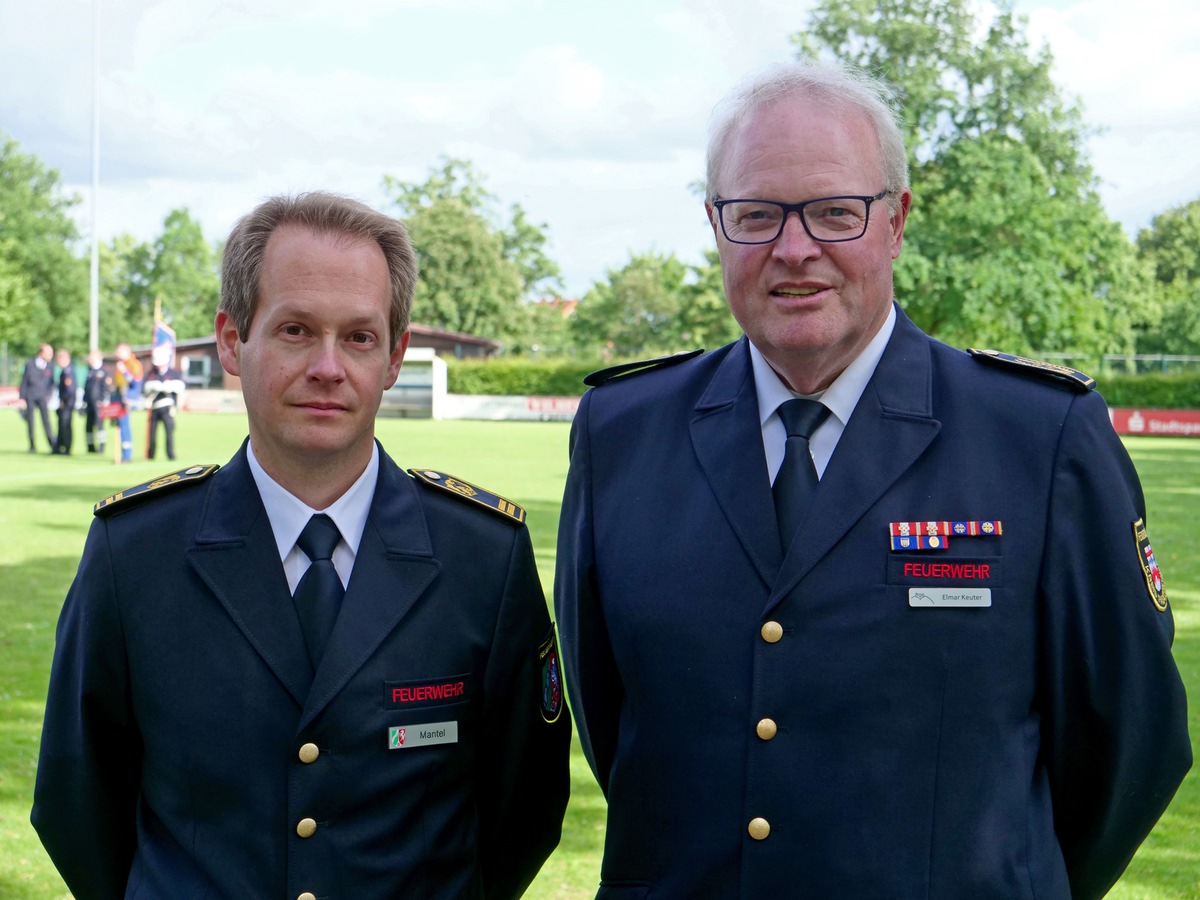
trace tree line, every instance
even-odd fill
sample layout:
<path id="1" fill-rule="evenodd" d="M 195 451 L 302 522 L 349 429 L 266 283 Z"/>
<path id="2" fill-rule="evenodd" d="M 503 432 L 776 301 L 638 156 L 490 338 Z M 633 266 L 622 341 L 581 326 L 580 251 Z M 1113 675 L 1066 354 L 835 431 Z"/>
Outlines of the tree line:
<path id="1" fill-rule="evenodd" d="M 1052 54 L 1029 46 L 1024 21 L 1005 3 L 986 21 L 967 0 L 822 0 L 792 41 L 800 57 L 841 59 L 880 75 L 894 87 L 902 105 L 915 199 L 896 273 L 897 299 L 928 333 L 957 346 L 989 346 L 1031 356 L 1069 354 L 1092 362 L 1109 353 L 1200 354 L 1200 197 L 1163 211 L 1132 241 L 1103 208 L 1084 144 L 1090 132 L 1078 102 L 1066 97 L 1051 78 Z M 382 179 L 392 210 L 410 229 L 422 266 L 414 319 L 425 325 L 498 339 L 509 353 L 625 358 L 696 347 L 716 347 L 741 333 L 726 307 L 715 250 L 698 266 L 664 253 L 636 252 L 593 284 L 574 306 L 561 302 L 561 271 L 547 253 L 548 227 L 531 221 L 519 203 L 504 209 L 469 160 L 442 157 L 422 182 L 403 182 L 387 174 Z M 0 131 L 0 338 L 15 356 L 31 353 L 41 341 L 80 348 L 87 342 L 88 262 L 70 213 L 78 198 L 65 194 L 59 175 Z M 157 237 L 145 243 L 123 234 L 101 246 L 100 346 L 149 335 L 157 297 L 180 338 L 209 335 L 219 293 L 220 245 L 209 241 L 185 207 L 169 212 Z"/>

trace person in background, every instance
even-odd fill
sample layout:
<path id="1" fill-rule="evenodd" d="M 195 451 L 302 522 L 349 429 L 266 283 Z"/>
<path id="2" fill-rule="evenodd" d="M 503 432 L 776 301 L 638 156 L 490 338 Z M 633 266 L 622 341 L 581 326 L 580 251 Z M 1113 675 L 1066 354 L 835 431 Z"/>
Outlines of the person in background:
<path id="1" fill-rule="evenodd" d="M 27 362 L 24 368 L 18 394 L 28 429 L 29 453 L 36 453 L 34 413 L 35 409 L 40 416 L 44 433 L 51 453 L 56 452 L 56 437 L 51 425 L 49 410 L 49 402 L 55 391 L 55 376 L 52 362 L 54 354 L 52 345 L 42 343 L 37 354 Z"/>
<path id="2" fill-rule="evenodd" d="M 194 465 L 101 501 L 59 622 L 31 821 L 76 900 L 116 900 L 126 897 L 390 900 L 401 897 L 516 900 L 558 842 L 569 789 L 570 720 L 562 696 L 557 647 L 521 506 L 442 472 L 399 468 L 373 437 L 382 392 L 395 383 L 407 345 L 418 263 L 406 231 L 397 220 L 336 194 L 314 193 L 268 200 L 236 224 L 225 246 L 216 336 L 223 368 L 240 379 L 250 435 L 226 466 Z"/>
<path id="3" fill-rule="evenodd" d="M 106 424 L 101 415 L 101 410 L 108 402 L 113 389 L 112 378 L 104 367 L 103 355 L 97 348 L 90 351 L 87 357 L 88 369 L 83 392 L 87 453 L 103 453 L 106 445 Z"/>
<path id="4" fill-rule="evenodd" d="M 70 353 L 66 348 L 60 348 L 55 355 L 55 362 L 59 369 L 57 388 L 58 396 L 58 426 L 55 453 L 62 455 L 70 455 L 73 441 L 73 417 L 75 413 L 78 397 L 77 379 Z"/>
<path id="5" fill-rule="evenodd" d="M 609 802 L 600 898 L 868 898 L 1095 900 L 1108 892 L 1165 809 L 1192 762 L 1184 687 L 1171 652 L 1174 620 L 1146 531 L 1147 511 L 1137 476 L 1091 379 L 1073 370 L 985 351 L 963 352 L 925 336 L 894 301 L 893 274 L 912 200 L 904 141 L 886 87 L 868 76 L 832 65 L 796 63 L 755 78 L 716 109 L 710 130 L 706 204 L 731 309 L 746 336 L 713 352 L 591 377 L 573 424 L 571 459 L 561 516 L 555 592 L 569 689 L 584 751 Z"/>
<path id="6" fill-rule="evenodd" d="M 155 458 L 158 426 L 161 422 L 165 435 L 165 447 L 167 459 L 172 461 L 176 458 L 174 442 L 175 420 L 185 388 L 182 373 L 171 364 L 172 349 L 166 346 L 157 346 L 152 352 L 152 367 L 145 377 L 142 392 L 149 410 L 148 427 L 147 460 Z"/>
<path id="7" fill-rule="evenodd" d="M 129 413 L 140 399 L 144 370 L 142 364 L 132 353 L 128 343 L 123 342 L 118 344 L 115 350 L 114 382 L 119 401 L 125 407 L 125 413 L 117 419 L 121 444 L 121 462 L 127 463 L 132 461 L 133 441 Z"/>

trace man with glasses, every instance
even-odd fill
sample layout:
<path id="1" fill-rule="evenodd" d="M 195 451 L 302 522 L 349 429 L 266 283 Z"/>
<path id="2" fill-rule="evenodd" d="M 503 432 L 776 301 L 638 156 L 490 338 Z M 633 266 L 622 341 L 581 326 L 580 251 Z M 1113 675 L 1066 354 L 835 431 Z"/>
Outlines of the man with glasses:
<path id="1" fill-rule="evenodd" d="M 1191 762 L 1184 693 L 1171 653 L 1173 620 L 1146 532 L 1146 511 L 1136 475 L 1086 375 L 994 353 L 957 351 L 924 335 L 893 301 L 893 271 L 912 201 L 903 142 L 886 88 L 868 77 L 836 67 L 800 63 L 770 72 L 732 94 L 714 114 L 709 146 L 706 206 L 718 246 L 729 304 L 746 337 L 717 350 L 594 375 L 577 414 L 559 536 L 556 600 L 570 694 L 585 752 L 609 803 L 600 897 L 1088 898 L 1105 894 L 1163 811 Z"/>

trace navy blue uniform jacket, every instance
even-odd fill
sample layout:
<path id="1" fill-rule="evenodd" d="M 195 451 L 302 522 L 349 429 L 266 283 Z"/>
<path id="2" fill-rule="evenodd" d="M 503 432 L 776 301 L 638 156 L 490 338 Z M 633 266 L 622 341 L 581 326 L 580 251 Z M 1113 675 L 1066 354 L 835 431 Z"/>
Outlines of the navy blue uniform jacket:
<path id="1" fill-rule="evenodd" d="M 1133 525 L 1146 517 L 1139 482 L 1098 395 L 980 362 L 926 337 L 900 312 L 893 335 L 830 460 L 807 518 L 785 557 L 779 545 L 746 339 L 694 360 L 612 381 L 586 394 L 575 421 L 557 558 L 556 601 L 569 693 L 585 752 L 610 804 L 600 898 L 938 898 L 942 900 L 1097 898 L 1113 883 L 1168 803 L 1190 764 L 1184 691 L 1171 655 L 1172 614 L 1158 610 L 1142 569 Z M 946 551 L 892 552 L 889 523 L 930 520 L 1000 521 L 1000 536 L 951 539 Z M 991 591 L 987 608 L 918 608 L 909 599 L 934 589 L 939 597 L 963 589 Z"/>
<path id="2" fill-rule="evenodd" d="M 461 499 L 420 487 L 381 451 L 378 483 L 339 618 L 314 679 L 272 532 L 243 451 L 208 480 L 95 519 L 59 624 L 32 818 L 40 837 L 76 898 L 289 898 L 496 898 L 518 897 L 558 841 L 568 790 L 569 718 L 544 722 L 539 649 L 551 628 L 526 529 Z M 457 742 L 420 744 L 422 725 L 440 731 L 455 722 Z M 306 818 L 316 831 L 302 838 L 296 829 Z M 406 728 L 404 745 L 388 730 Z"/>

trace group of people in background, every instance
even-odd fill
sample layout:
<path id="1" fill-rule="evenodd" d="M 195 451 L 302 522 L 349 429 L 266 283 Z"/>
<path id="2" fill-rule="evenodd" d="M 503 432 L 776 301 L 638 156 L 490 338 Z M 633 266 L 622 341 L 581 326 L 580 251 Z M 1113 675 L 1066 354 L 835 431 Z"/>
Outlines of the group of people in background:
<path id="1" fill-rule="evenodd" d="M 85 417 L 87 453 L 105 453 L 107 443 L 106 422 L 116 420 L 120 441 L 120 462 L 133 461 L 133 438 L 129 418 L 130 410 L 144 403 L 149 412 L 150 419 L 146 458 L 155 458 L 160 423 L 165 434 L 165 449 L 168 460 L 175 460 L 174 423 L 185 388 L 182 372 L 173 364 L 173 348 L 162 346 L 153 349 L 149 374 L 126 342 L 116 346 L 111 366 L 106 364 L 102 352 L 95 348 L 86 357 L 87 371 L 81 384 L 69 350 L 44 343 L 25 366 L 19 389 L 20 408 L 27 424 L 30 454 L 38 452 L 36 434 L 39 418 L 51 454 L 70 455 L 74 438 L 73 415 L 77 411 Z M 57 427 L 52 426 L 51 409 L 56 411 Z"/>

